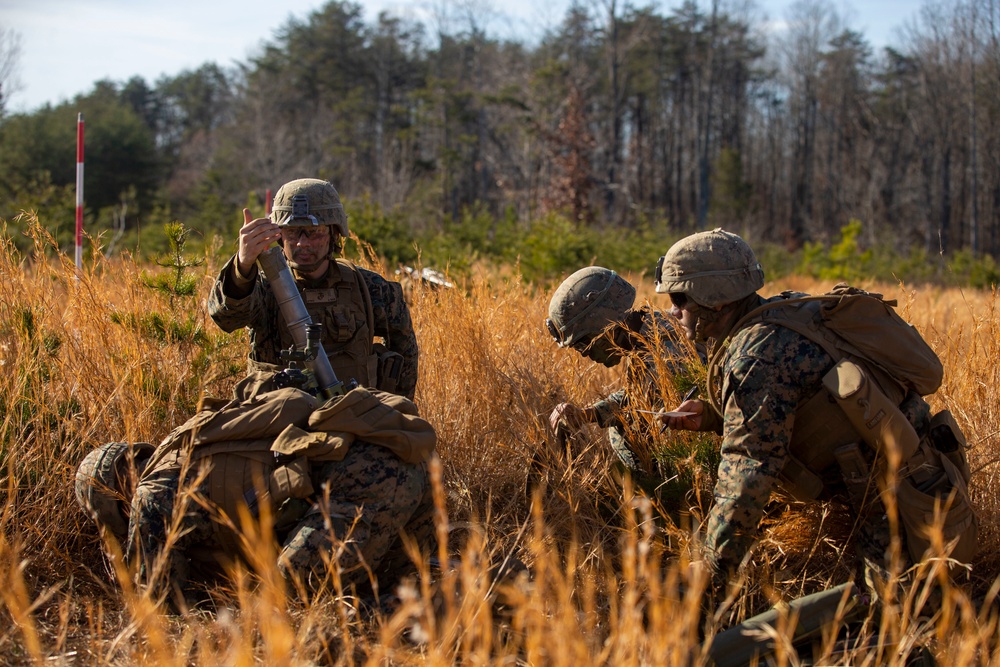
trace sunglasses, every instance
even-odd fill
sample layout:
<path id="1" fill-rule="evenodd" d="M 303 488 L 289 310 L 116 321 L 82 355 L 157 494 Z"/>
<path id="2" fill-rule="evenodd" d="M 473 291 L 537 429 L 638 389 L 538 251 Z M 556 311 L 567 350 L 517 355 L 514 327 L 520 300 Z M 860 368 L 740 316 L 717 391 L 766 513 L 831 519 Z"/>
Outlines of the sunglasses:
<path id="1" fill-rule="evenodd" d="M 688 297 L 683 293 L 669 293 L 669 297 L 671 302 L 673 306 L 679 309 L 684 309 L 688 305 L 689 301 Z"/>
<path id="2" fill-rule="evenodd" d="M 296 241 L 300 239 L 304 236 L 308 241 L 314 241 L 328 238 L 330 234 L 329 227 L 325 226 L 305 227 L 284 227 L 280 230 L 282 235 L 286 240 Z"/>

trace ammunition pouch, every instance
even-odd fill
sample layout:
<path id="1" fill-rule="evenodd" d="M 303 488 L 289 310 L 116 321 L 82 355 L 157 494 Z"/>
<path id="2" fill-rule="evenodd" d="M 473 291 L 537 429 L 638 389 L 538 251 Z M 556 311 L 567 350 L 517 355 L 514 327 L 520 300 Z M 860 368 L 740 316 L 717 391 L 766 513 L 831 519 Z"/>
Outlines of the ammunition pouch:
<path id="1" fill-rule="evenodd" d="M 859 443 L 855 442 L 837 448 L 833 453 L 840 469 L 851 505 L 859 513 L 865 512 L 879 497 L 878 489 L 875 485 L 868 461 Z"/>
<path id="2" fill-rule="evenodd" d="M 395 394 L 403 364 L 403 358 L 401 354 L 387 349 L 384 345 L 377 343 L 373 347 L 373 351 L 377 358 L 376 385 L 377 389 Z"/>

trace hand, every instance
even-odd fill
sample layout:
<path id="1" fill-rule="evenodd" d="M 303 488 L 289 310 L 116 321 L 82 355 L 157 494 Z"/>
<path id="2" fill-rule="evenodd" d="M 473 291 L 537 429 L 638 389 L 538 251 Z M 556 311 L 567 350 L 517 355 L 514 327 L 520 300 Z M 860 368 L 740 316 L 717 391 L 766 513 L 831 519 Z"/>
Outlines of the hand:
<path id="1" fill-rule="evenodd" d="M 249 209 L 243 208 L 244 223 L 239 232 L 237 259 L 239 273 L 244 276 L 250 276 L 252 267 L 261 253 L 272 243 L 281 240 L 280 228 L 268 218 L 260 218 L 252 219 Z"/>
<path id="2" fill-rule="evenodd" d="M 554 408 L 549 417 L 549 422 L 551 427 L 554 432 L 558 431 L 560 427 L 564 428 L 568 427 L 573 429 L 577 428 L 588 421 L 586 411 L 571 403 L 560 403 Z"/>
<path id="3" fill-rule="evenodd" d="M 664 414 L 658 415 L 657 417 L 664 427 L 676 430 L 700 430 L 705 406 L 704 402 L 699 399 L 689 399 L 684 401 L 672 411 L 677 412 L 689 412 L 694 414 L 682 417 L 671 417 Z"/>

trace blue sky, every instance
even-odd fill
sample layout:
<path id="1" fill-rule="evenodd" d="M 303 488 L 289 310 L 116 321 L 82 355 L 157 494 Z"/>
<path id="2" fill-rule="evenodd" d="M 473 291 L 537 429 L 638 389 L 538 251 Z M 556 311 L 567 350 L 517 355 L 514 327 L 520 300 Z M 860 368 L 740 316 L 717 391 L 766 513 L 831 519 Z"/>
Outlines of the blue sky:
<path id="1" fill-rule="evenodd" d="M 166 0 L 0 0 L 0 27 L 21 33 L 20 88 L 10 99 L 10 111 L 30 111 L 45 103 L 57 104 L 90 89 L 95 81 L 106 78 L 122 82 L 138 74 L 153 84 L 161 75 L 174 75 L 212 60 L 223 67 L 246 59 L 291 16 L 301 17 L 325 4 L 324 0 Z M 468 6 L 490 34 L 531 40 L 559 22 L 571 0 L 359 0 L 370 22 L 381 11 L 427 19 L 441 15 L 440 7 Z M 853 28 L 863 33 L 876 48 L 895 42 L 894 30 L 918 15 L 920 0 L 859 0 L 831 3 Z M 759 11 L 770 19 L 769 25 L 779 31 L 790 0 L 756 0 Z M 659 3 L 666 9 L 681 4 L 678 0 Z M 698 0 L 707 8 L 710 0 Z M 581 4 L 600 0 L 580 0 Z"/>

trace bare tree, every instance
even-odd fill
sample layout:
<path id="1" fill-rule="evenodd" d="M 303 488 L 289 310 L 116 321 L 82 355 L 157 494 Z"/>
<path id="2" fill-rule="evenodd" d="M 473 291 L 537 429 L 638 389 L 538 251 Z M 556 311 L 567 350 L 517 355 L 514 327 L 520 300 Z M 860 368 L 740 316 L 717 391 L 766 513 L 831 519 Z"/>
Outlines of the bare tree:
<path id="1" fill-rule="evenodd" d="M 819 0 L 799 0 L 790 6 L 787 17 L 789 28 L 783 48 L 784 68 L 787 84 L 792 139 L 791 204 L 791 215 L 787 241 L 790 246 L 797 247 L 809 238 L 814 229 L 816 196 L 815 187 L 817 152 L 817 135 L 819 115 L 819 91 L 823 69 L 824 56 L 833 38 L 841 32 L 841 19 L 834 9 Z"/>
<path id="2" fill-rule="evenodd" d="M 19 76 L 21 52 L 21 34 L 13 29 L 0 26 L 0 118 L 4 115 L 7 104 L 11 96 L 23 88 Z"/>

